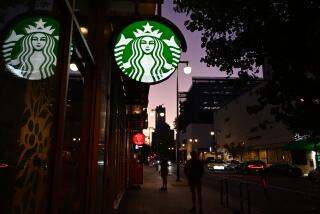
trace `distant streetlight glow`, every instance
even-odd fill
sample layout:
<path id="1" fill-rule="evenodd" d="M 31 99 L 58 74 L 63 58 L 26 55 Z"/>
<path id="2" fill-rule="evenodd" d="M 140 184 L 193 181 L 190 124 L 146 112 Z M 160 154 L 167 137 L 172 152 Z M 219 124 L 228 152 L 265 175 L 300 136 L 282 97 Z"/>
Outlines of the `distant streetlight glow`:
<path id="1" fill-rule="evenodd" d="M 76 64 L 75 63 L 71 63 L 70 66 L 69 66 L 72 71 L 78 71 L 78 68 Z"/>
<path id="2" fill-rule="evenodd" d="M 189 139 L 189 142 L 197 143 L 198 141 L 198 139 Z"/>
<path id="3" fill-rule="evenodd" d="M 192 70 L 193 69 L 189 66 L 188 66 L 184 68 L 184 73 L 186 74 L 190 74 Z"/>
<path id="4" fill-rule="evenodd" d="M 165 114 L 162 112 L 160 114 L 161 117 L 164 117 Z"/>
<path id="5" fill-rule="evenodd" d="M 81 33 L 85 35 L 88 34 L 88 29 L 85 27 L 80 27 L 80 29 Z"/>

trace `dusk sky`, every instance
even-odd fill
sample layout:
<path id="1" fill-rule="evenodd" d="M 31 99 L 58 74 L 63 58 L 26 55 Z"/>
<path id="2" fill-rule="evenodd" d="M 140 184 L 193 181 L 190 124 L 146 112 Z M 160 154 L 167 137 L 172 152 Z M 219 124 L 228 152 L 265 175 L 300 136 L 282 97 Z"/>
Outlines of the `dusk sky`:
<path id="1" fill-rule="evenodd" d="M 182 54 L 180 60 L 185 61 L 189 61 L 189 64 L 192 68 L 192 73 L 188 75 L 184 74 L 183 71 L 185 64 L 179 64 L 178 70 L 179 72 L 179 91 L 188 91 L 192 83 L 192 76 L 203 77 L 223 77 L 227 75 L 216 68 L 208 68 L 205 63 L 200 63 L 201 57 L 205 55 L 205 51 L 201 49 L 201 33 L 197 32 L 190 32 L 185 28 L 184 23 L 187 18 L 185 14 L 175 13 L 173 9 L 173 0 L 165 0 L 162 9 L 162 16 L 168 19 L 176 25 L 180 30 L 183 34 L 187 42 L 187 52 Z M 166 120 L 169 125 L 173 128 L 173 122 L 176 116 L 176 73 L 174 73 L 169 79 L 156 85 L 152 85 L 150 88 L 149 97 L 148 111 L 149 115 L 149 127 L 155 127 L 154 117 L 150 116 L 151 109 L 155 109 L 159 105 L 163 104 L 166 109 Z"/>

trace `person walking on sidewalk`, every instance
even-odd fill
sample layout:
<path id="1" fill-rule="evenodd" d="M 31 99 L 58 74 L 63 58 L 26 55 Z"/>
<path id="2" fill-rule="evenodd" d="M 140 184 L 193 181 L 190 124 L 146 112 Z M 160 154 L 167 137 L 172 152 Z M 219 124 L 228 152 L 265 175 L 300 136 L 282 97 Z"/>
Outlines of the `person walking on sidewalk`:
<path id="1" fill-rule="evenodd" d="M 167 184 L 168 168 L 168 162 L 166 158 L 162 158 L 161 161 L 160 166 L 160 170 L 159 172 L 161 176 L 162 180 L 162 188 L 161 186 L 160 190 L 167 190 Z"/>
<path id="2" fill-rule="evenodd" d="M 193 151 L 189 154 L 191 155 L 191 159 L 187 161 L 186 166 L 185 164 L 184 172 L 186 175 L 188 179 L 189 186 L 192 194 L 192 203 L 193 207 L 191 208 L 190 212 L 196 212 L 196 200 L 197 198 L 200 214 L 202 214 L 203 213 L 202 208 L 202 188 L 201 179 L 204 173 L 204 170 L 202 162 L 198 159 L 197 152 Z"/>

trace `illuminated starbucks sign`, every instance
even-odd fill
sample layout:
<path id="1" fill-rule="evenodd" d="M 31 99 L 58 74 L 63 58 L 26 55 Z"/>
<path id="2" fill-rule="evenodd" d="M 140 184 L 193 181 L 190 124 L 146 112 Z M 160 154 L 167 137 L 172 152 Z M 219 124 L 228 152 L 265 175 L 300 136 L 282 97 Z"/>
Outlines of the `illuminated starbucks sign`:
<path id="1" fill-rule="evenodd" d="M 114 53 L 115 59 L 119 67 L 125 75 L 137 81 L 147 83 L 157 83 L 169 77 L 174 71 L 180 59 L 181 49 L 181 45 L 178 38 L 169 27 L 160 22 L 148 20 L 138 21 L 131 24 L 124 28 L 117 38 L 114 49 Z"/>
<path id="2" fill-rule="evenodd" d="M 20 21 L 15 23 L 7 33 L 1 46 L 2 50 L 2 56 L 5 62 L 8 71 L 21 78 L 32 80 L 37 80 L 49 78 L 55 74 L 55 72 L 57 61 L 57 49 L 59 38 L 59 24 L 54 18 L 39 16 L 32 17 L 29 17 Z"/>

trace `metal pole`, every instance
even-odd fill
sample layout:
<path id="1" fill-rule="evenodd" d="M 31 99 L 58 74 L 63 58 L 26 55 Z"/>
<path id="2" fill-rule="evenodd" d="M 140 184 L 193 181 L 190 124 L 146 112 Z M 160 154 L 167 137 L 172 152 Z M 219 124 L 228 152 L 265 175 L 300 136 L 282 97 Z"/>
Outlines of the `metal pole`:
<path id="1" fill-rule="evenodd" d="M 157 3 L 157 15 L 160 16 L 162 15 L 162 11 L 161 8 L 162 4 L 161 3 Z"/>
<path id="2" fill-rule="evenodd" d="M 223 179 L 221 180 L 220 181 L 220 202 L 222 206 L 223 204 L 223 185 L 224 179 Z"/>
<path id="3" fill-rule="evenodd" d="M 176 155 L 176 166 L 177 170 L 176 175 L 177 176 L 176 181 L 180 181 L 180 154 L 179 147 L 180 149 L 179 134 L 179 124 L 178 120 L 179 114 L 179 95 L 178 78 L 178 67 L 177 65 L 176 78 L 176 106 L 176 116 L 177 114 L 176 121 Z"/>
<path id="4" fill-rule="evenodd" d="M 177 103 L 176 110 L 176 132 L 177 130 L 176 137 L 176 157 L 177 175 L 176 181 L 180 181 L 180 149 L 179 132 L 179 123 L 178 119 L 179 115 L 179 71 L 178 67 L 179 63 L 186 63 L 188 66 L 188 61 L 179 61 L 178 66 L 177 64 L 176 77 L 176 105 Z"/>
<path id="5" fill-rule="evenodd" d="M 247 206 L 248 210 L 248 214 L 251 214 L 251 207 L 250 194 L 249 185 L 250 184 L 246 183 L 247 191 L 247 204 L 248 208 Z"/>
<path id="6" fill-rule="evenodd" d="M 228 179 L 225 179 L 225 185 L 226 199 L 226 206 L 228 209 L 229 205 L 229 196 L 228 183 Z"/>
<path id="7" fill-rule="evenodd" d="M 314 169 L 318 169 L 320 165 L 319 160 L 320 159 L 318 151 L 316 147 L 317 147 L 317 142 L 314 138 L 314 147 L 315 155 L 315 159 L 316 167 L 315 165 Z"/>
<path id="8" fill-rule="evenodd" d="M 62 22 L 61 29 L 59 45 L 59 58 L 57 62 L 57 71 L 59 71 L 57 76 L 58 84 L 57 96 L 55 112 L 53 133 L 55 140 L 55 142 L 52 159 L 53 163 L 51 170 L 52 174 L 49 183 L 49 191 L 50 195 L 49 196 L 48 207 L 49 213 L 58 213 L 58 208 L 60 196 L 58 189 L 60 186 L 60 177 L 62 174 L 62 168 L 61 159 L 62 147 L 64 140 L 66 121 L 66 104 L 68 88 L 69 77 L 68 72 L 68 65 L 70 61 L 70 51 L 71 43 L 73 32 L 74 25 L 72 17 L 73 17 L 74 1 L 67 2 L 59 1 L 62 5 L 58 5 L 61 7 L 61 14 L 64 18 L 64 22 Z"/>
<path id="9" fill-rule="evenodd" d="M 242 191 L 243 193 L 242 188 L 242 184 L 244 183 L 240 182 L 239 184 L 240 196 L 240 210 L 242 213 L 244 209 L 243 208 L 243 194 Z"/>

